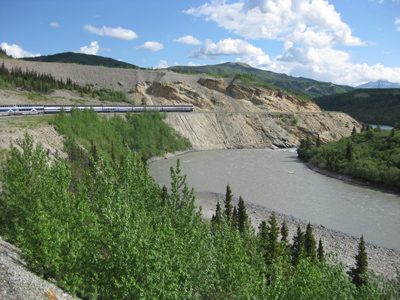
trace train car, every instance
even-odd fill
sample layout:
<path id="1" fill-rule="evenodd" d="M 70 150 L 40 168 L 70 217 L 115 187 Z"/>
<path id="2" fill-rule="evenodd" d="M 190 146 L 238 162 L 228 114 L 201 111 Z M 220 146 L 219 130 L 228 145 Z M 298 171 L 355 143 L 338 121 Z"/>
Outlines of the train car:
<path id="1" fill-rule="evenodd" d="M 14 115 L 37 114 L 43 113 L 48 114 L 53 114 L 60 113 L 63 109 L 66 113 L 70 113 L 73 109 L 77 109 L 81 111 L 88 109 L 92 109 L 98 113 L 116 113 L 139 112 L 149 111 L 170 112 L 193 112 L 193 105 L 175 105 L 163 106 L 151 105 L 147 106 L 135 105 L 126 106 L 110 105 L 98 105 L 94 106 L 86 105 L 46 105 L 24 104 L 20 104 L 18 105 L 0 105 L 0 116 Z"/>
<path id="2" fill-rule="evenodd" d="M 44 107 L 43 105 L 25 104 L 19 104 L 17 105 L 0 105 L 0 114 L 1 116 L 12 115 L 24 115 L 39 114 L 44 113 Z"/>

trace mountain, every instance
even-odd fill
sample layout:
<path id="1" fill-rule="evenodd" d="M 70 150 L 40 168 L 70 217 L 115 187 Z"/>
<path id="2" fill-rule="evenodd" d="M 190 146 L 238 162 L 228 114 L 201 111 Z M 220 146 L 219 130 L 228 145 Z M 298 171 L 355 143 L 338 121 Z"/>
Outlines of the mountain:
<path id="1" fill-rule="evenodd" d="M 113 68 L 122 68 L 139 69 L 139 67 L 135 65 L 116 60 L 111 58 L 104 57 L 79 53 L 70 52 L 61 53 L 52 55 L 35 57 L 26 58 L 22 58 L 22 60 L 30 61 L 45 62 L 71 63 L 83 65 L 103 66 Z"/>
<path id="2" fill-rule="evenodd" d="M 307 96 L 311 98 L 327 95 L 345 93 L 354 89 L 353 87 L 333 84 L 300 77 L 295 77 L 284 74 L 276 73 L 269 71 L 260 70 L 243 63 L 228 63 L 230 62 L 221 64 L 201 66 L 176 66 L 168 68 L 170 70 L 181 73 L 200 73 L 219 75 L 241 75 L 252 76 L 258 79 L 266 82 L 270 85 L 301 95 Z"/>
<path id="3" fill-rule="evenodd" d="M 390 88 L 400 88 L 400 83 L 393 83 L 388 81 L 382 80 L 378 80 L 380 81 L 371 81 L 367 83 L 357 86 L 355 87 L 358 88 L 380 88 L 386 88 L 384 89 Z"/>
<path id="4" fill-rule="evenodd" d="M 341 111 L 349 114 L 355 117 L 362 122 L 371 124 L 392 125 L 392 126 L 400 122 L 400 89 L 356 89 L 356 90 L 343 94 L 332 95 L 314 98 L 315 103 L 323 109 L 329 111 Z"/>

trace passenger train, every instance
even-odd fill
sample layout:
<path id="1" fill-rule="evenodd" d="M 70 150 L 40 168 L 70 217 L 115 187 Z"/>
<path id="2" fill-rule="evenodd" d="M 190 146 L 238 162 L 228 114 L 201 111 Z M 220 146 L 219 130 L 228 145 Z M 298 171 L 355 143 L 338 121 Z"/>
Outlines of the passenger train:
<path id="1" fill-rule="evenodd" d="M 26 104 L 8 105 L 0 104 L 0 116 L 26 115 L 43 114 L 52 114 L 59 113 L 63 109 L 66 113 L 70 113 L 72 109 L 77 109 L 81 111 L 85 109 L 92 109 L 99 113 L 116 113 L 139 112 L 149 111 L 170 112 L 193 112 L 193 105 L 169 105 L 165 106 L 151 105 L 143 106 L 135 105 L 127 106 L 105 105 L 99 105 L 95 106 L 91 105 L 44 105 Z"/>

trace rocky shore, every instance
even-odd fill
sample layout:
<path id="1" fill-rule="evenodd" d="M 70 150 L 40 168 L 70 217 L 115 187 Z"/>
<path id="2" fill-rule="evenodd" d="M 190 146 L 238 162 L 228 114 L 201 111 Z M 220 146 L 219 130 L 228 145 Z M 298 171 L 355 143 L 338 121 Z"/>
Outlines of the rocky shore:
<path id="1" fill-rule="evenodd" d="M 353 237 L 338 231 L 332 230 L 318 224 L 312 224 L 314 236 L 317 242 L 321 239 L 326 253 L 331 252 L 337 254 L 337 260 L 345 265 L 347 269 L 355 266 L 355 257 L 358 252 L 359 237 Z M 388 249 L 371 244 L 367 242 L 366 246 L 368 257 L 369 268 L 379 275 L 383 275 L 394 279 L 397 275 L 396 268 L 400 268 L 400 252 L 393 249 Z M 202 207 L 202 213 L 206 219 L 210 219 L 215 212 L 216 205 L 219 201 L 222 207 L 225 195 L 203 192 L 196 192 L 196 205 Z M 263 220 L 268 221 L 273 212 L 264 207 L 256 205 L 250 203 L 246 203 L 247 212 L 251 220 L 252 226 L 257 230 L 258 226 Z M 289 241 L 291 242 L 299 224 L 304 232 L 308 223 L 308 221 L 297 219 L 291 216 L 276 213 L 276 218 L 280 226 L 285 220 L 289 229 Z M 237 205 L 239 200 L 234 198 L 233 205 Z"/>

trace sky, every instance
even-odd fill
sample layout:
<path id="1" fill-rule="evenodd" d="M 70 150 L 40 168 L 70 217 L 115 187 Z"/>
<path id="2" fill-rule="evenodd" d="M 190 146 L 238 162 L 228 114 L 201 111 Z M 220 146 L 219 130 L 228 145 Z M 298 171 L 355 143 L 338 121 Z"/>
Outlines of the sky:
<path id="1" fill-rule="evenodd" d="M 65 52 L 77 52 L 113 58 L 142 67 L 163 68 L 178 65 L 200 66 L 231 62 L 242 62 L 259 69 L 338 84 L 354 86 L 371 81 L 384 80 L 400 83 L 400 0 L 207 0 L 95 0 L 0 0 L 0 47 L 16 58 L 55 54 Z"/>

